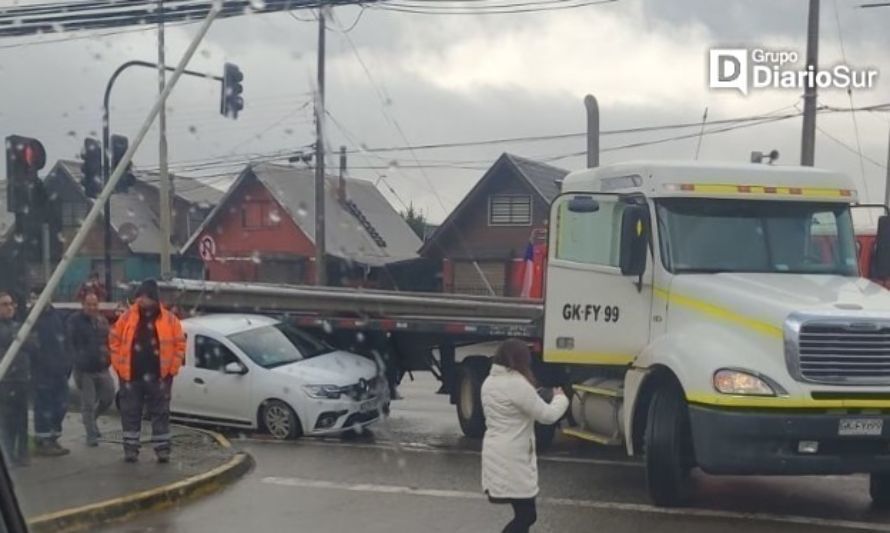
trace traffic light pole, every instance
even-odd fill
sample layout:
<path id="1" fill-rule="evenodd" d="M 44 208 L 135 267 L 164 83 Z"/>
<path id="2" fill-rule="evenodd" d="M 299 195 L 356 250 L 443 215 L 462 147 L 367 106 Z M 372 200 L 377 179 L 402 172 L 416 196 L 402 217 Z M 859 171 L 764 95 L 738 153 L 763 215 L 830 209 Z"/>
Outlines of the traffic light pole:
<path id="1" fill-rule="evenodd" d="M 110 100 L 111 92 L 115 82 L 122 72 L 131 67 L 142 67 L 156 69 L 162 68 L 166 71 L 177 71 L 176 68 L 161 66 L 155 63 L 138 60 L 132 60 L 124 63 L 115 70 L 107 83 L 103 100 L 102 164 L 103 180 L 107 185 L 111 173 L 110 162 L 111 157 L 110 134 Z M 106 199 L 104 205 L 104 261 L 106 294 L 110 302 L 113 298 L 112 282 L 111 240 L 111 221 L 110 194 Z M 182 68 L 181 74 L 204 78 L 210 78 L 222 82 L 223 78 L 219 76 L 213 76 L 203 73 Z"/>
<path id="2" fill-rule="evenodd" d="M 99 214 L 100 204 L 108 201 L 112 192 L 144 139 L 159 111 L 185 71 L 185 67 L 191 59 L 213 22 L 220 13 L 221 7 L 214 7 L 202 24 L 180 61 L 163 92 L 157 99 L 135 138 L 126 151 L 114 171 L 109 177 L 96 201 L 91 207 L 82 224 L 72 239 L 61 260 L 47 282 L 45 287 L 30 310 L 27 317 L 0 361 L 0 381 L 7 374 L 8 370 L 17 356 L 24 342 L 29 336 L 37 320 L 49 302 L 52 295 L 60 283 L 63 275 L 83 245 Z"/>

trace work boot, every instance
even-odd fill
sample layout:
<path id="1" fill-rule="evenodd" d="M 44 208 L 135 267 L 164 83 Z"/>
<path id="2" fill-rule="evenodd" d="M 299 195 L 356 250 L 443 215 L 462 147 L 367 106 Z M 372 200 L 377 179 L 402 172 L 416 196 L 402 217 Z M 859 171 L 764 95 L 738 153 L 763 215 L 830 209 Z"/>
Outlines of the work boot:
<path id="1" fill-rule="evenodd" d="M 134 450 L 125 450 L 124 457 L 124 461 L 127 463 L 137 463 L 138 459 L 139 452 Z"/>
<path id="2" fill-rule="evenodd" d="M 156 452 L 157 462 L 161 464 L 165 464 L 169 463 L 171 455 L 170 450 L 160 450 Z"/>
<path id="3" fill-rule="evenodd" d="M 89 447 L 97 447 L 98 445 L 98 439 L 94 437 L 87 437 L 86 440 L 86 445 Z"/>
<path id="4" fill-rule="evenodd" d="M 34 450 L 35 455 L 43 457 L 55 457 L 65 455 L 71 452 L 54 441 L 50 440 L 38 440 Z"/>

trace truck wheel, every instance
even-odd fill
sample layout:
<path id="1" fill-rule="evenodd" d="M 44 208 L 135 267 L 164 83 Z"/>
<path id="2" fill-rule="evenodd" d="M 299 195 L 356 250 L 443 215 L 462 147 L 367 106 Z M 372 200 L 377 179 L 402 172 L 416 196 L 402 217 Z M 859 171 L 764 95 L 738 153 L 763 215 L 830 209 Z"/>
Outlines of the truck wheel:
<path id="1" fill-rule="evenodd" d="M 479 366 L 465 363 L 460 365 L 458 372 L 458 391 L 456 408 L 461 429 L 465 436 L 472 438 L 482 438 L 485 431 L 485 421 L 481 401 L 481 387 L 484 377 L 482 370 Z"/>
<path id="2" fill-rule="evenodd" d="M 674 507 L 687 504 L 691 498 L 692 488 L 691 469 L 694 462 L 688 411 L 684 398 L 678 388 L 669 386 L 658 389 L 654 394 L 649 407 L 645 437 L 645 456 L 648 491 L 653 503 L 659 506 Z"/>
<path id="3" fill-rule="evenodd" d="M 870 493 L 874 507 L 884 509 L 890 508 L 890 473 L 872 473 L 870 476 Z"/>

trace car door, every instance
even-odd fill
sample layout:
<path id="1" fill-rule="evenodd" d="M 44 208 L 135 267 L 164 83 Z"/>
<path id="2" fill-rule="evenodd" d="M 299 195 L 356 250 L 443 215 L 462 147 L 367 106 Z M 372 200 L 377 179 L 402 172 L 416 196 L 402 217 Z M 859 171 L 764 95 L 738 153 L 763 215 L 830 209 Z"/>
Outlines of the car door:
<path id="1" fill-rule="evenodd" d="M 190 346 L 191 364 L 183 377 L 187 382 L 182 384 L 182 410 L 191 418 L 213 422 L 227 423 L 239 425 L 251 425 L 255 419 L 254 406 L 250 403 L 253 373 L 225 339 L 210 332 L 195 332 L 189 340 Z M 231 363 L 238 363 L 245 373 L 241 374 L 226 373 L 225 367 Z"/>

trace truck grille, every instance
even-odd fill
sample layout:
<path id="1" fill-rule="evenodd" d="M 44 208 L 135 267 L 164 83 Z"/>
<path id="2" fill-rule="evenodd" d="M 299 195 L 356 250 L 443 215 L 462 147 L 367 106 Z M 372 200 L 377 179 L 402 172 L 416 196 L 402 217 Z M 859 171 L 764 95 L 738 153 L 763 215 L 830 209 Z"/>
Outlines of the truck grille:
<path id="1" fill-rule="evenodd" d="M 827 383 L 844 383 L 857 382 L 861 384 L 883 384 L 890 383 L 890 324 L 881 324 L 873 322 L 861 322 L 820 324 L 813 322 L 801 324 L 798 345 L 798 360 L 800 376 L 809 381 Z"/>

